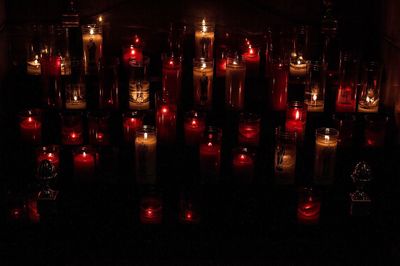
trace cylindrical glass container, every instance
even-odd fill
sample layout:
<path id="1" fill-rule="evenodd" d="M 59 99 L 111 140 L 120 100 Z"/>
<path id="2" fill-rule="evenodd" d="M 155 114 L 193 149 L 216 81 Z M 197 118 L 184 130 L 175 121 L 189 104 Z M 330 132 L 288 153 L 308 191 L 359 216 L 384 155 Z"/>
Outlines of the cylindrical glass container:
<path id="1" fill-rule="evenodd" d="M 349 54 L 343 53 L 340 60 L 339 75 L 339 86 L 337 91 L 336 100 L 336 112 L 355 112 L 356 104 L 356 96 L 358 77 L 358 64 L 356 60 L 351 59 Z"/>
<path id="2" fill-rule="evenodd" d="M 286 115 L 285 130 L 291 132 L 296 132 L 297 134 L 297 139 L 301 141 L 304 139 L 305 130 L 307 117 L 307 105 L 304 103 L 296 101 L 293 101 L 288 103 Z"/>
<path id="3" fill-rule="evenodd" d="M 213 127 L 208 127 L 205 132 L 205 134 L 199 148 L 200 170 L 201 173 L 202 183 L 217 183 L 220 174 L 221 154 L 221 142 L 222 132 L 219 128 Z"/>
<path id="4" fill-rule="evenodd" d="M 255 154 L 251 152 L 248 148 L 237 148 L 233 150 L 232 169 L 232 173 L 234 180 L 236 183 L 245 184 L 249 184 L 253 182 L 255 169 Z"/>
<path id="5" fill-rule="evenodd" d="M 381 68 L 377 63 L 373 62 L 369 62 L 363 69 L 361 84 L 361 91 L 359 96 L 358 105 L 358 112 L 373 113 L 378 113 L 380 95 L 381 77 L 381 72 L 382 74 Z"/>
<path id="6" fill-rule="evenodd" d="M 154 127 L 145 125 L 136 132 L 135 143 L 136 180 L 138 184 L 156 184 L 156 176 L 157 140 L 156 131 Z"/>
<path id="7" fill-rule="evenodd" d="M 53 164 L 56 169 L 57 173 L 58 172 L 60 164 L 60 147 L 57 145 L 50 145 L 46 146 L 43 146 L 38 148 L 36 152 L 36 162 L 38 167 L 42 161 L 46 160 Z"/>
<path id="8" fill-rule="evenodd" d="M 88 182 L 92 182 L 95 174 L 96 164 L 96 154 L 95 150 L 88 146 L 81 146 L 76 149 L 73 154 L 73 162 L 74 176 L 78 182 L 86 183 Z"/>
<path id="9" fill-rule="evenodd" d="M 249 113 L 245 112 L 247 113 L 240 113 L 239 117 L 238 136 L 238 142 L 240 145 L 251 146 L 255 147 L 259 145 L 260 135 L 260 125 L 261 119 L 259 115 L 254 113 Z"/>
<path id="10" fill-rule="evenodd" d="M 348 114 L 334 114 L 333 117 L 334 127 L 339 131 L 338 142 L 338 146 L 345 147 L 350 147 L 353 141 L 354 128 L 356 119 L 354 115 Z"/>
<path id="11" fill-rule="evenodd" d="M 106 109 L 117 110 L 119 107 L 119 79 L 118 72 L 119 62 L 117 58 L 114 58 L 107 62 L 103 60 L 100 66 L 99 99 L 99 107 L 102 109 Z"/>
<path id="12" fill-rule="evenodd" d="M 149 58 L 145 57 L 142 63 L 134 64 L 130 64 L 129 69 L 129 108 L 132 110 L 148 110 L 150 107 L 150 83 L 148 80 L 148 72 Z"/>
<path id="13" fill-rule="evenodd" d="M 62 107 L 62 100 L 61 77 L 61 59 L 59 56 L 49 55 L 44 55 L 41 60 L 41 66 L 42 86 L 43 90 L 42 101 L 45 106 L 52 108 L 56 108 L 61 109 Z"/>
<path id="14" fill-rule="evenodd" d="M 143 123 L 143 115 L 137 111 L 130 111 L 123 114 L 123 131 L 124 139 L 125 143 L 128 143 L 133 145 L 135 143 L 136 131 L 142 127 Z"/>
<path id="15" fill-rule="evenodd" d="M 105 112 L 89 112 L 88 115 L 88 119 L 89 139 L 89 143 L 92 145 L 109 145 L 110 143 L 110 117 L 109 113 Z"/>
<path id="16" fill-rule="evenodd" d="M 102 27 L 95 24 L 91 24 L 87 25 L 83 25 L 82 28 L 83 53 L 85 74 L 90 74 L 97 73 L 99 60 L 102 56 L 103 48 L 103 44 Z"/>
<path id="17" fill-rule="evenodd" d="M 177 57 L 171 56 L 163 58 L 162 81 L 162 89 L 164 94 L 168 95 L 170 102 L 174 104 L 181 104 L 181 98 L 182 76 L 182 66 L 181 59 Z"/>
<path id="18" fill-rule="evenodd" d="M 306 187 L 300 189 L 297 210 L 297 218 L 299 223 L 304 224 L 316 224 L 319 222 L 320 216 L 321 202 L 319 196 L 314 189 Z"/>
<path id="19" fill-rule="evenodd" d="M 22 142 L 26 143 L 35 144 L 40 144 L 40 143 L 42 139 L 42 117 L 41 110 L 37 109 L 28 109 L 30 110 L 25 110 L 19 113 L 19 119 L 20 137 L 22 141 Z"/>
<path id="20" fill-rule="evenodd" d="M 65 109 L 86 109 L 87 105 L 86 94 L 86 87 L 84 75 L 83 70 L 83 66 L 81 61 L 71 61 L 71 74 L 68 79 L 65 89 Z"/>
<path id="21" fill-rule="evenodd" d="M 158 197 L 152 196 L 149 196 L 142 198 L 140 204 L 140 220 L 142 224 L 158 224 L 162 223 L 162 201 Z"/>
<path id="22" fill-rule="evenodd" d="M 320 128 L 316 130 L 315 160 L 314 163 L 314 178 L 315 184 L 320 185 L 328 185 L 333 184 L 335 175 L 336 153 L 339 133 L 336 129 L 330 128 Z"/>
<path id="23" fill-rule="evenodd" d="M 193 77 L 194 99 L 194 103 L 198 108 L 207 109 L 211 109 L 212 105 L 213 83 L 213 60 L 198 59 L 200 60 L 195 59 L 193 62 Z"/>
<path id="24" fill-rule="evenodd" d="M 205 115 L 202 113 L 194 111 L 190 111 L 185 114 L 184 128 L 185 144 L 189 146 L 194 146 L 199 145 L 204 134 L 205 128 L 206 128 Z"/>
<path id="25" fill-rule="evenodd" d="M 160 144 L 170 145 L 176 143 L 176 126 L 177 106 L 168 102 L 162 95 L 157 95 L 156 118 L 157 139 Z"/>
<path id="26" fill-rule="evenodd" d="M 260 67 L 260 49 L 251 44 L 249 40 L 247 40 L 247 44 L 242 55 L 243 61 L 245 62 L 246 66 L 246 76 L 249 77 L 257 77 L 259 73 Z"/>
<path id="27" fill-rule="evenodd" d="M 275 145 L 274 168 L 275 181 L 277 184 L 288 185 L 288 184 L 293 185 L 295 182 L 296 156 L 296 139 L 297 135 L 296 132 L 283 131 L 279 128 L 276 128 L 275 133 Z"/>
<path id="28" fill-rule="evenodd" d="M 64 113 L 60 113 L 61 121 L 62 125 L 61 130 L 61 141 L 63 145 L 82 145 L 83 143 L 84 138 L 83 133 L 83 124 L 82 113 L 80 112 L 68 112 Z"/>
<path id="29" fill-rule="evenodd" d="M 271 105 L 273 111 L 282 111 L 286 110 L 287 104 L 288 82 L 288 68 L 287 64 L 285 64 L 283 59 L 278 58 L 272 60 L 271 69 L 272 82 L 271 99 Z"/>
<path id="30" fill-rule="evenodd" d="M 297 78 L 304 78 L 307 76 L 309 69 L 309 62 L 307 61 L 308 45 L 308 28 L 305 26 L 299 26 L 294 29 L 294 35 L 292 41 L 292 47 L 290 59 L 290 66 L 289 70 L 290 76 Z"/>
<path id="31" fill-rule="evenodd" d="M 370 115 L 365 115 L 365 129 L 364 133 L 365 139 L 365 145 L 369 147 L 383 147 L 385 143 L 385 140 L 387 128 L 387 124 L 389 120 L 389 117 L 383 115 L 375 114 L 368 114 Z"/>
<path id="32" fill-rule="evenodd" d="M 306 86 L 305 95 L 305 102 L 308 108 L 308 112 L 324 112 L 324 106 L 326 79 L 326 66 L 320 62 L 311 62 L 310 66 L 309 81 L 308 85 Z"/>
<path id="33" fill-rule="evenodd" d="M 225 91 L 225 98 L 226 106 L 230 109 L 236 110 L 240 110 L 244 108 L 245 82 L 246 68 L 245 64 L 241 60 L 240 55 L 235 57 L 228 57 L 227 62 L 226 68 Z"/>
<path id="34" fill-rule="evenodd" d="M 214 39 L 214 26 L 208 21 L 204 18 L 201 22 L 196 24 L 195 27 L 195 57 L 198 58 L 204 58 L 212 60 L 213 59 Z"/>

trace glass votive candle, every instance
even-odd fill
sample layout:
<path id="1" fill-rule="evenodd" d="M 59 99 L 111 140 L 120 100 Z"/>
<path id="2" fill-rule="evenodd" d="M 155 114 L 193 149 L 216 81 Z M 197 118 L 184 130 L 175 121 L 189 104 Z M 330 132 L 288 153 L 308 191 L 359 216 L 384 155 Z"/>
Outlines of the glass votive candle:
<path id="1" fill-rule="evenodd" d="M 375 62 L 370 62 L 364 67 L 361 79 L 362 79 L 361 84 L 361 90 L 358 102 L 358 112 L 371 113 L 378 113 L 380 93 L 381 79 L 382 68 Z"/>
<path id="2" fill-rule="evenodd" d="M 210 126 L 206 130 L 202 141 L 199 148 L 200 169 L 200 173 L 202 178 L 202 183 L 216 183 L 218 179 L 220 174 L 221 154 L 221 145 L 222 131 L 218 128 Z"/>
<path id="3" fill-rule="evenodd" d="M 300 189 L 299 194 L 297 209 L 297 219 L 299 223 L 304 224 L 317 224 L 320 219 L 320 215 L 321 203 L 318 195 L 314 189 L 306 187 Z"/>
<path id="4" fill-rule="evenodd" d="M 19 123 L 20 135 L 21 141 L 25 143 L 35 144 L 40 144 L 42 137 L 42 117 L 41 110 L 37 109 L 29 109 L 27 110 L 21 111 L 19 114 Z"/>
<path id="5" fill-rule="evenodd" d="M 136 131 L 142 127 L 143 123 L 143 114 L 137 111 L 129 111 L 127 112 L 126 112 L 122 115 L 123 119 L 123 131 L 124 139 L 125 143 L 129 143 L 133 145 L 135 142 Z"/>
<path id="6" fill-rule="evenodd" d="M 237 148 L 233 150 L 232 169 L 232 175 L 236 183 L 243 184 L 250 184 L 253 182 L 255 170 L 255 154 L 251 152 L 248 148 L 242 147 L 244 148 Z"/>
<path id="7" fill-rule="evenodd" d="M 214 37 L 214 25 L 208 21 L 204 18 L 205 19 L 202 19 L 200 23 L 196 23 L 195 28 L 195 57 L 198 58 L 202 58 L 213 59 Z"/>
<path id="8" fill-rule="evenodd" d="M 353 141 L 354 127 L 355 121 L 356 119 L 354 115 L 349 114 L 345 114 L 341 113 L 343 114 L 335 114 L 332 116 L 333 120 L 334 126 L 339 132 L 338 141 L 338 146 L 346 147 L 351 146 L 351 145 Z"/>
<path id="9" fill-rule="evenodd" d="M 324 100 L 326 81 L 326 65 L 320 62 L 315 61 L 310 64 L 309 82 L 306 87 L 305 94 L 305 103 L 307 104 L 308 112 L 324 112 Z"/>
<path id="10" fill-rule="evenodd" d="M 123 62 L 126 68 L 132 65 L 134 65 L 141 64 L 143 61 L 143 56 L 142 47 L 139 46 L 135 44 L 133 44 L 123 48 Z"/>
<path id="11" fill-rule="evenodd" d="M 38 167 L 42 161 L 46 160 L 53 164 L 57 171 L 59 170 L 60 162 L 60 149 L 59 145 L 50 145 L 46 146 L 43 146 L 38 148 L 36 154 L 36 162 Z"/>
<path id="12" fill-rule="evenodd" d="M 61 136 L 62 140 L 61 140 L 63 145 L 82 145 L 83 143 L 84 138 L 83 133 L 83 120 L 82 115 L 84 115 L 80 112 L 68 112 L 64 113 L 60 113 L 62 126 L 61 129 Z"/>
<path id="13" fill-rule="evenodd" d="M 185 114 L 184 129 L 185 144 L 189 146 L 195 146 L 199 145 L 204 134 L 205 129 L 206 127 L 205 116 L 203 113 L 195 111 L 190 111 Z"/>
<path id="14" fill-rule="evenodd" d="M 88 119 L 89 139 L 89 143 L 92 145 L 109 145 L 110 143 L 110 117 L 109 113 L 105 112 L 89 112 L 88 115 Z"/>
<path id="15" fill-rule="evenodd" d="M 357 61 L 353 60 L 349 54 L 343 53 L 341 57 L 340 65 L 339 70 L 339 85 L 336 96 L 336 112 L 355 112 L 356 108 L 356 97 L 358 74 L 358 65 Z"/>
<path id="16" fill-rule="evenodd" d="M 177 106 L 168 102 L 165 98 L 165 96 L 157 95 L 156 119 L 157 139 L 160 144 L 170 145 L 176 143 L 176 126 Z"/>
<path id="17" fill-rule="evenodd" d="M 78 182 L 82 182 L 84 183 L 93 181 L 95 173 L 96 165 L 96 160 L 97 156 L 96 151 L 92 148 L 88 146 L 81 146 L 76 149 L 73 153 L 73 164 L 74 176 Z"/>
<path id="18" fill-rule="evenodd" d="M 288 66 L 283 59 L 278 58 L 272 60 L 271 69 L 272 82 L 271 99 L 272 111 L 282 111 L 286 110 L 287 106 L 288 81 Z"/>
<path id="19" fill-rule="evenodd" d="M 86 109 L 87 105 L 86 89 L 86 85 L 84 75 L 83 63 L 79 60 L 75 61 L 71 61 L 71 74 L 66 82 L 65 91 L 65 109 Z"/>
<path id="20" fill-rule="evenodd" d="M 136 131 L 135 144 L 135 166 L 136 180 L 138 184 L 156 184 L 156 170 L 157 148 L 157 141 L 156 130 L 154 127 L 147 125 L 143 125 L 140 129 Z"/>
<path id="21" fill-rule="evenodd" d="M 228 57 L 227 60 L 225 80 L 225 99 L 226 105 L 228 109 L 236 110 L 240 110 L 244 108 L 245 86 L 246 66 L 244 62 L 242 61 L 240 56 L 236 56 L 234 57 Z"/>
<path id="22" fill-rule="evenodd" d="M 148 197 L 143 197 L 140 202 L 140 222 L 143 224 L 161 224 L 162 222 L 163 212 L 162 214 L 163 209 L 162 202 L 158 197 L 152 196 L 146 196 Z"/>
<path id="23" fill-rule="evenodd" d="M 51 108 L 55 108 L 62 109 L 61 74 L 61 57 L 53 55 L 44 55 L 41 60 L 41 67 L 42 89 L 43 89 L 42 96 L 42 103 L 46 106 Z"/>
<path id="24" fill-rule="evenodd" d="M 246 113 L 241 113 L 239 116 L 238 139 L 238 143 L 241 145 L 250 146 L 257 146 L 259 145 L 260 133 L 260 123 L 261 119 L 259 115 L 254 113 L 250 113 L 244 112 Z"/>
<path id="25" fill-rule="evenodd" d="M 90 74 L 97 73 L 97 68 L 99 61 L 102 56 L 103 48 L 103 40 L 102 29 L 99 25 L 93 24 L 87 25 L 82 25 L 82 41 L 84 64 L 85 74 Z"/>
<path id="26" fill-rule="evenodd" d="M 170 56 L 163 58 L 162 79 L 162 89 L 164 94 L 168 95 L 169 101 L 173 104 L 181 104 L 181 98 L 182 76 L 182 67 L 181 58 L 172 56 Z"/>
<path id="27" fill-rule="evenodd" d="M 194 99 L 194 104 L 199 108 L 210 110 L 212 106 L 213 80 L 213 65 L 214 65 L 212 60 L 207 60 L 202 58 L 200 59 L 194 59 L 193 64 L 193 77 Z"/>
<path id="28" fill-rule="evenodd" d="M 331 128 L 318 128 L 316 131 L 315 159 L 314 162 L 314 180 L 315 184 L 320 185 L 328 185 L 333 184 L 335 175 L 336 153 L 339 133 L 337 129 Z"/>
<path id="29" fill-rule="evenodd" d="M 218 51 L 217 53 L 216 66 L 216 77 L 225 77 L 226 69 L 227 57 L 227 53 L 225 49 L 220 49 L 219 53 Z"/>
<path id="30" fill-rule="evenodd" d="M 385 143 L 386 132 L 387 128 L 387 124 L 389 120 L 389 117 L 387 116 L 376 114 L 368 114 L 370 115 L 365 115 L 365 133 L 364 131 L 365 139 L 365 145 L 368 147 L 383 147 Z"/>
<path id="31" fill-rule="evenodd" d="M 293 185 L 295 182 L 296 158 L 296 145 L 297 133 L 295 132 L 285 131 L 280 128 L 276 128 L 275 133 L 275 145 L 274 168 L 275 183 L 282 185 Z"/>
<path id="32" fill-rule="evenodd" d="M 286 131 L 292 132 L 296 132 L 297 134 L 297 139 L 301 142 L 304 138 L 306 124 L 307 114 L 307 105 L 304 103 L 296 101 L 292 101 L 294 102 L 289 102 L 287 106 L 286 117 L 285 127 Z"/>
<path id="33" fill-rule="evenodd" d="M 242 52 L 242 57 L 246 65 L 246 76 L 251 77 L 253 77 L 258 76 L 260 67 L 260 48 L 256 47 L 253 45 L 248 41 L 243 53 Z"/>
<path id="34" fill-rule="evenodd" d="M 195 224 L 199 223 L 200 219 L 199 210 L 198 212 L 198 207 L 193 201 L 191 198 L 182 198 L 182 196 L 180 200 L 179 213 L 179 219 L 180 223 L 185 224 Z"/>

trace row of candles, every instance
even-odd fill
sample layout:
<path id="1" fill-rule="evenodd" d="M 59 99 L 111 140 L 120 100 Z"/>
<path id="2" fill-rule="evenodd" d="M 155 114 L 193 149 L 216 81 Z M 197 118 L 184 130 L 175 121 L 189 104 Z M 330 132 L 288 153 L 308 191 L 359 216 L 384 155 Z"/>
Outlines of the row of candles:
<path id="1" fill-rule="evenodd" d="M 123 130 L 124 142 L 134 146 L 135 154 L 137 183 L 152 184 L 156 183 L 156 177 L 157 145 L 176 145 L 176 111 L 164 105 L 160 105 L 156 113 L 156 127 L 144 125 L 142 112 L 128 112 L 123 114 Z M 296 155 L 298 146 L 303 142 L 306 129 L 307 106 L 299 101 L 288 104 L 285 127 L 276 129 L 275 153 L 274 166 L 277 183 L 286 184 L 295 184 Z M 215 183 L 220 175 L 221 156 L 222 130 L 216 127 L 207 127 L 205 114 L 194 110 L 186 113 L 184 124 L 184 139 L 186 146 L 198 148 L 201 175 L 206 183 Z M 336 114 L 334 118 L 335 128 L 320 128 L 316 130 L 314 172 L 316 184 L 332 184 L 334 180 L 335 159 L 337 146 L 348 146 L 353 139 L 354 125 L 354 116 L 343 116 Z M 239 117 L 237 142 L 239 146 L 233 151 L 232 166 L 234 177 L 242 183 L 251 183 L 254 176 L 255 162 L 255 150 L 259 147 L 261 131 L 261 118 L 257 114 L 247 113 L 241 113 Z M 82 113 L 62 113 L 61 143 L 66 146 L 79 146 L 74 155 L 74 168 L 77 175 L 85 176 L 93 176 L 95 172 L 96 158 L 96 151 L 84 145 L 84 138 Z M 89 144 L 96 146 L 111 145 L 110 130 L 110 116 L 106 113 L 88 113 Z M 369 147 L 382 147 L 385 141 L 387 117 L 378 115 L 366 115 L 365 145 Z M 26 142 L 40 144 L 42 127 L 42 121 L 39 115 L 31 110 L 21 115 L 20 128 L 21 138 Z M 56 146 L 42 147 L 39 151 L 51 161 L 59 163 L 59 157 Z"/>
<path id="2" fill-rule="evenodd" d="M 307 224 L 307 225 L 320 223 L 321 202 L 318 191 L 310 187 L 303 187 L 299 189 L 299 195 L 297 205 L 297 221 L 301 224 Z M 163 207 L 163 201 L 160 196 L 152 195 L 146 195 L 141 197 L 139 204 L 139 219 L 142 224 L 163 224 L 163 214 L 165 211 Z M 42 220 L 40 207 L 38 205 L 40 204 L 35 197 L 31 197 L 18 204 L 14 204 L 10 207 L 8 216 L 10 220 L 15 221 L 26 219 L 33 223 L 38 223 Z M 202 219 L 201 211 L 197 202 L 193 201 L 190 197 L 181 197 L 179 205 L 178 221 L 183 224 L 199 224 Z"/>

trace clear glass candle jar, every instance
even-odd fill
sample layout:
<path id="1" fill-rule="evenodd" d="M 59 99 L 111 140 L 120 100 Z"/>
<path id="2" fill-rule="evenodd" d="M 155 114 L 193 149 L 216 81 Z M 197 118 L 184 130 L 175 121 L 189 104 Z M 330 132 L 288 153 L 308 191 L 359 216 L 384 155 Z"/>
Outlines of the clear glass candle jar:
<path id="1" fill-rule="evenodd" d="M 244 62 L 242 61 L 240 56 L 235 56 L 233 57 L 228 57 L 227 60 L 225 80 L 225 99 L 226 105 L 228 109 L 237 110 L 241 110 L 244 108 L 245 86 L 246 66 Z"/>
<path id="2" fill-rule="evenodd" d="M 320 216 L 321 203 L 320 198 L 318 194 L 315 189 L 308 187 L 304 187 L 299 190 L 299 195 L 297 209 L 297 218 L 299 223 L 304 224 L 316 224 L 319 222 Z"/>
<path id="3" fill-rule="evenodd" d="M 275 181 L 277 184 L 288 185 L 293 185 L 295 182 L 296 158 L 296 141 L 297 133 L 283 130 L 280 128 L 275 128 L 275 144 L 274 169 Z"/>
<path id="4" fill-rule="evenodd" d="M 118 74 L 119 62 L 118 58 L 112 58 L 109 60 L 101 60 L 100 68 L 99 83 L 99 108 L 104 109 L 117 110 L 119 107 L 119 76 Z"/>
<path id="5" fill-rule="evenodd" d="M 107 112 L 89 112 L 87 116 L 88 116 L 89 141 L 90 145 L 109 145 L 110 143 L 110 114 Z"/>
<path id="6" fill-rule="evenodd" d="M 148 57 L 144 57 L 143 62 L 135 64 L 130 64 L 129 69 L 129 91 L 128 89 L 129 97 L 129 109 L 134 110 L 148 110 L 150 107 L 150 83 L 148 80 L 148 67 L 150 62 Z"/>
<path id="7" fill-rule="evenodd" d="M 198 108 L 210 110 L 212 106 L 213 82 L 213 69 L 214 65 L 212 60 L 198 59 L 193 60 L 193 77 L 194 99 L 194 103 Z"/>
<path id="8" fill-rule="evenodd" d="M 283 59 L 279 58 L 271 59 L 270 70 L 270 74 L 272 78 L 271 97 L 271 105 L 273 111 L 282 111 L 286 110 L 287 105 L 288 83 L 288 73 L 289 71 L 287 63 L 285 63 Z"/>
<path id="9" fill-rule="evenodd" d="M 376 114 L 368 114 L 370 115 L 365 115 L 365 132 L 364 130 L 365 145 L 368 147 L 383 147 L 385 143 L 385 139 L 386 135 L 388 120 L 389 122 L 389 117 L 387 116 Z"/>
<path id="10" fill-rule="evenodd" d="M 242 112 L 239 116 L 238 137 L 238 142 L 240 145 L 257 147 L 259 145 L 260 135 L 261 119 L 259 115 L 255 113 Z"/>
<path id="11" fill-rule="evenodd" d="M 333 120 L 334 126 L 339 132 L 338 141 L 338 146 L 347 147 L 351 146 L 353 142 L 354 129 L 355 125 L 356 118 L 354 115 L 350 114 L 346 114 L 342 113 L 343 114 L 335 114 L 332 116 Z"/>
<path id="12" fill-rule="evenodd" d="M 157 148 L 157 135 L 156 130 L 154 127 L 147 125 L 143 125 L 140 129 L 136 131 L 135 142 L 135 166 L 136 180 L 138 184 L 156 184 L 156 170 Z"/>
<path id="13" fill-rule="evenodd" d="M 315 152 L 314 169 L 314 180 L 315 184 L 320 185 L 329 185 L 333 184 L 335 175 L 336 155 L 337 146 L 339 134 L 338 130 L 331 128 L 318 128 L 316 131 Z"/>
<path id="14" fill-rule="evenodd" d="M 365 67 L 364 65 L 363 71 L 361 77 L 361 90 L 358 101 L 358 112 L 371 113 L 378 113 L 380 95 L 381 79 L 382 70 L 380 66 L 375 62 L 369 62 Z"/>
<path id="15" fill-rule="evenodd" d="M 84 66 L 85 74 L 90 74 L 97 73 L 98 69 L 98 64 L 102 56 L 103 50 L 103 40 L 102 27 L 98 25 L 94 24 L 90 24 L 86 25 L 82 25 L 82 30 L 83 52 Z"/>
<path id="16" fill-rule="evenodd" d="M 63 145 L 82 145 L 84 140 L 83 123 L 82 112 L 66 112 L 64 113 L 60 113 L 61 121 L 61 141 Z"/>
<path id="17" fill-rule="evenodd" d="M 356 108 L 356 97 L 358 78 L 358 62 L 352 58 L 348 53 L 342 53 L 340 61 L 339 74 L 339 85 L 336 96 L 336 112 L 355 112 Z"/>
<path id="18" fill-rule="evenodd" d="M 214 26 L 210 21 L 205 18 L 195 24 L 195 56 L 196 58 L 200 58 L 213 59 L 214 41 Z"/>
<path id="19" fill-rule="evenodd" d="M 86 109 L 87 106 L 86 87 L 84 75 L 82 62 L 78 60 L 79 61 L 71 61 L 71 75 L 67 78 L 65 90 L 65 109 L 77 109 L 79 110 Z"/>
<path id="20" fill-rule="evenodd" d="M 307 104 L 308 112 L 323 112 L 324 110 L 325 91 L 326 81 L 326 65 L 320 62 L 313 61 L 310 65 L 309 82 L 306 87 L 305 94 L 305 103 Z"/>

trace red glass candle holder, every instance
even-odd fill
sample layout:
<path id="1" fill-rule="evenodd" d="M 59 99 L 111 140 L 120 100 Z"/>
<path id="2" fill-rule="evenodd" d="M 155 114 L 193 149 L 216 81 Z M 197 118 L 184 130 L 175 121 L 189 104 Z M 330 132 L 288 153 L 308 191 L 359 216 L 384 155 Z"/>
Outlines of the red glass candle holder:
<path id="1" fill-rule="evenodd" d="M 253 77 L 258 76 L 260 67 L 260 49 L 251 44 L 249 40 L 247 39 L 246 45 L 243 54 L 242 52 L 242 57 L 246 65 L 246 75 L 250 77 Z"/>
<path id="2" fill-rule="evenodd" d="M 304 103 L 295 101 L 293 102 L 288 103 L 286 115 L 285 129 L 289 132 L 296 132 L 297 134 L 297 139 L 301 141 L 302 141 L 304 137 L 306 124 L 307 114 L 307 105 Z"/>
<path id="3" fill-rule="evenodd" d="M 368 114 L 370 115 L 365 115 L 365 146 L 370 147 L 383 147 L 385 143 L 385 140 L 387 128 L 387 124 L 389 120 L 389 117 L 377 114 Z"/>
<path id="4" fill-rule="evenodd" d="M 207 183 L 216 183 L 220 174 L 221 154 L 221 142 L 222 132 L 219 128 L 213 127 L 208 127 L 205 132 L 205 134 L 199 148 L 200 167 L 202 182 Z"/>
<path id="5" fill-rule="evenodd" d="M 204 133 L 206 126 L 205 115 L 202 113 L 194 111 L 190 111 L 185 114 L 184 128 L 185 144 L 189 146 L 194 146 L 199 145 L 204 134 Z"/>
<path id="6" fill-rule="evenodd" d="M 47 146 L 43 146 L 37 149 L 36 155 L 36 159 L 37 165 L 38 167 L 42 161 L 46 160 L 53 164 L 57 171 L 59 170 L 60 162 L 60 147 L 57 145 L 49 145 Z"/>
<path id="7" fill-rule="evenodd" d="M 80 112 L 68 112 L 60 114 L 61 118 L 62 126 L 61 132 L 62 130 L 61 138 L 62 136 L 62 144 L 65 145 L 82 145 L 84 140 L 83 135 L 83 124 L 82 113 Z"/>
<path id="8" fill-rule="evenodd" d="M 137 130 L 142 127 L 143 123 L 143 114 L 137 111 L 131 111 L 127 112 L 122 115 L 123 119 L 123 131 L 124 139 L 125 143 L 128 143 L 134 145 L 135 141 L 136 133 Z"/>
<path id="9" fill-rule="evenodd" d="M 41 110 L 37 109 L 28 109 L 30 110 L 26 110 L 19 113 L 19 119 L 20 137 L 23 142 L 36 145 L 41 143 L 42 137 L 42 123 Z"/>
<path id="10" fill-rule="evenodd" d="M 200 220 L 200 216 L 196 207 L 196 206 L 191 199 L 187 198 L 181 198 L 180 202 L 179 219 L 180 223 L 185 224 L 198 224 Z"/>
<path id="11" fill-rule="evenodd" d="M 81 146 L 74 151 L 73 156 L 73 163 L 74 175 L 77 180 L 77 181 L 85 183 L 85 182 L 89 182 L 93 180 L 95 174 L 96 164 L 97 155 L 94 149 L 88 146 Z"/>
<path id="12" fill-rule="evenodd" d="M 176 143 L 176 126 L 177 106 L 168 102 L 163 95 L 158 95 L 157 100 L 156 122 L 157 136 L 157 140 L 161 143 L 159 144 L 164 144 L 168 145 Z"/>
<path id="13" fill-rule="evenodd" d="M 89 143 L 92 145 L 109 145 L 110 143 L 110 117 L 109 113 L 105 112 L 89 112 L 88 115 L 89 138 Z"/>
<path id="14" fill-rule="evenodd" d="M 248 148 L 237 148 L 233 150 L 232 169 L 232 174 L 235 182 L 243 184 L 249 184 L 253 182 L 255 167 L 255 154 L 251 152 Z"/>
<path id="15" fill-rule="evenodd" d="M 142 61 L 143 63 L 143 54 L 142 49 L 140 46 L 133 44 L 123 48 L 123 62 L 126 67 L 133 65 L 141 64 Z"/>
<path id="16" fill-rule="evenodd" d="M 289 70 L 288 65 L 284 63 L 283 59 L 273 59 L 271 66 L 272 85 L 271 96 L 271 105 L 273 111 L 282 111 L 286 110 L 287 104 L 288 82 L 288 76 Z"/>
<path id="17" fill-rule="evenodd" d="M 297 210 L 297 219 L 299 223 L 304 224 L 317 224 L 319 221 L 320 217 L 320 213 L 321 203 L 319 197 L 315 191 L 311 188 L 304 188 L 300 189 Z"/>
<path id="18" fill-rule="evenodd" d="M 41 74 L 42 78 L 43 90 L 42 100 L 43 104 L 51 108 L 62 108 L 62 102 L 61 79 L 61 56 L 44 55 L 41 60 Z"/>
<path id="19" fill-rule="evenodd" d="M 153 196 L 148 196 L 143 198 L 142 197 L 140 204 L 140 220 L 142 224 L 161 224 L 162 222 L 163 214 L 162 212 L 163 208 L 161 199 L 158 198 Z"/>
<path id="20" fill-rule="evenodd" d="M 241 145 L 250 146 L 257 146 L 259 145 L 260 133 L 260 123 L 261 119 L 259 115 L 254 113 L 241 113 L 239 117 L 238 139 L 238 143 Z"/>
<path id="21" fill-rule="evenodd" d="M 334 114 L 333 116 L 334 128 L 336 128 L 339 132 L 338 142 L 338 146 L 345 147 L 350 147 L 353 141 L 354 127 L 355 121 L 356 119 L 354 115 L 348 114 Z"/>
<path id="22" fill-rule="evenodd" d="M 182 67 L 181 58 L 171 56 L 163 58 L 162 81 L 162 89 L 164 94 L 168 96 L 170 103 L 175 104 L 181 104 L 181 97 L 182 75 Z"/>
<path id="23" fill-rule="evenodd" d="M 226 71 L 227 57 L 227 53 L 225 49 L 221 49 L 221 51 L 217 52 L 216 67 L 216 77 L 225 77 Z"/>
<path id="24" fill-rule="evenodd" d="M 336 96 L 336 112 L 355 112 L 356 108 L 356 97 L 358 78 L 358 64 L 356 60 L 351 59 L 350 55 L 346 53 L 343 53 L 341 58 L 339 70 L 339 85 Z"/>

